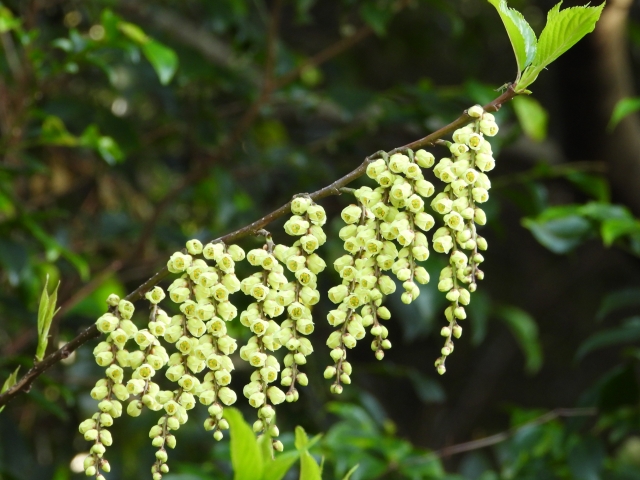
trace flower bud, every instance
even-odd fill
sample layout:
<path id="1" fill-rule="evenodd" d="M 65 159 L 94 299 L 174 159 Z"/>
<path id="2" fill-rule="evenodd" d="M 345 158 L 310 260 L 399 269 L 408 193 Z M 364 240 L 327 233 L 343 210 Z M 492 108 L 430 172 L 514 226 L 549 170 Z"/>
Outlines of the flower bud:
<path id="1" fill-rule="evenodd" d="M 425 149 L 421 149 L 415 152 L 414 158 L 418 165 L 424 168 L 431 168 L 435 162 L 435 158 L 433 154 L 424 150 Z"/>

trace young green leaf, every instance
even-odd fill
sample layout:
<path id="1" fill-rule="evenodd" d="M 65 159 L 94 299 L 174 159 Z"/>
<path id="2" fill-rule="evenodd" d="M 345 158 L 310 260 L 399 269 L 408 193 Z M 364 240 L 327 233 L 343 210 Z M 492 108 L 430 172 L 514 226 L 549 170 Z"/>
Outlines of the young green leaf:
<path id="1" fill-rule="evenodd" d="M 224 416 L 230 424 L 230 440 L 231 460 L 234 473 L 234 480 L 254 480 L 262 478 L 264 461 L 257 439 L 251 427 L 244 420 L 241 413 L 236 408 L 224 408 Z"/>
<path id="2" fill-rule="evenodd" d="M 48 293 L 48 282 L 49 278 L 47 274 L 39 306 L 37 326 L 38 330 L 38 340 L 37 349 L 35 357 L 37 362 L 42 361 L 48 344 L 48 335 L 53 318 L 59 309 L 56 309 L 57 298 L 57 294 L 60 283 L 56 286 L 50 297 Z"/>
<path id="3" fill-rule="evenodd" d="M 536 54 L 536 37 L 534 32 L 521 13 L 512 8 L 508 7 L 506 0 L 488 0 L 497 10 L 505 26 L 515 54 L 518 68 L 518 78 L 523 70 L 531 63 Z"/>
<path id="4" fill-rule="evenodd" d="M 150 40 L 142 45 L 142 51 L 155 70 L 162 85 L 167 85 L 173 77 L 177 69 L 178 63 L 178 59 L 177 55 L 173 50 L 154 40 Z"/>
<path id="5" fill-rule="evenodd" d="M 300 451 L 306 449 L 309 441 L 308 436 L 305 431 L 300 425 L 295 428 L 295 448 Z"/>
<path id="6" fill-rule="evenodd" d="M 640 110 L 640 97 L 626 97 L 618 101 L 615 106 L 608 126 L 608 130 L 612 131 L 622 119 L 634 112 Z"/>
<path id="7" fill-rule="evenodd" d="M 513 99 L 513 107 L 519 122 L 525 134 L 530 138 L 539 142 L 546 138 L 547 131 L 548 115 L 545 109 L 533 98 L 526 96 L 518 96 Z"/>
<path id="8" fill-rule="evenodd" d="M 322 480 L 321 472 L 321 468 L 312 455 L 305 449 L 301 454 L 300 461 L 301 459 L 300 480 Z"/>
<path id="9" fill-rule="evenodd" d="M 297 451 L 290 451 L 277 455 L 275 459 L 266 463 L 264 469 L 262 480 L 281 480 L 298 459 L 301 454 Z"/>
<path id="10" fill-rule="evenodd" d="M 605 4 L 595 7 L 571 7 L 560 11 L 561 1 L 548 12 L 547 21 L 538 41 L 536 53 L 532 63 L 525 71 L 517 86 L 517 91 L 521 91 L 533 83 L 542 70 L 579 41 L 587 34 L 593 31 Z"/>
<path id="11" fill-rule="evenodd" d="M 1 389 L 0 390 L 0 394 L 3 393 L 16 384 L 17 380 L 17 377 L 20 367 L 19 365 L 14 372 L 9 375 L 9 376 L 5 381 Z M 0 412 L 4 411 L 5 406 L 1 406 L 3 407 L 0 407 Z"/>
<path id="12" fill-rule="evenodd" d="M 533 373 L 537 372 L 540 368 L 542 364 L 542 352 L 538 334 L 538 329 L 534 319 L 525 311 L 513 306 L 503 306 L 497 310 L 497 314 L 507 325 L 519 344 L 525 356 L 526 360 L 525 368 L 528 372 Z"/>

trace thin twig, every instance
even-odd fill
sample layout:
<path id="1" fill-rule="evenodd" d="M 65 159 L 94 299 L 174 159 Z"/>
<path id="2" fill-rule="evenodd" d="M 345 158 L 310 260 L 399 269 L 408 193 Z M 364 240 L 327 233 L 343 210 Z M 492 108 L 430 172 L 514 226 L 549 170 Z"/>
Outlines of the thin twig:
<path id="1" fill-rule="evenodd" d="M 557 408 L 521 425 L 509 429 L 503 432 L 476 440 L 449 446 L 432 452 L 427 455 L 428 459 L 449 457 L 453 455 L 483 448 L 503 442 L 513 436 L 521 430 L 544 424 L 561 417 L 566 417 L 593 416 L 597 414 L 596 408 Z"/>
<path id="2" fill-rule="evenodd" d="M 0 396 L 0 406 L 5 405 L 22 391 L 28 391 L 36 378 L 49 368 L 69 355 L 87 341 L 100 335 L 95 323 L 81 332 L 78 336 L 58 350 L 50 354 L 28 371 L 15 385 Z M 229 244 L 249 235 L 254 235 L 265 226 L 289 213 L 291 205 L 291 200 L 276 210 L 242 228 L 213 240 Z M 364 174 L 369 163 L 380 157 L 383 152 L 377 152 L 365 158 L 360 166 L 331 184 L 309 195 L 312 200 L 316 201 L 329 196 L 341 194 L 341 189 Z M 469 118 L 466 112 L 452 123 L 421 139 L 404 146 L 393 149 L 389 154 L 426 145 L 432 145 L 434 141 L 468 122 Z M 139 300 L 148 291 L 169 275 L 169 270 L 165 267 L 150 278 L 127 296 L 126 299 L 132 302 Z M 503 104 L 513 98 L 517 93 L 510 87 L 506 92 L 484 107 L 488 111 L 496 111 Z"/>
<path id="3" fill-rule="evenodd" d="M 208 168 L 214 163 L 222 160 L 231 154 L 233 148 L 257 117 L 261 109 L 270 99 L 273 92 L 296 80 L 300 73 L 306 68 L 319 65 L 327 61 L 351 47 L 372 33 L 369 27 L 363 27 L 353 35 L 337 42 L 321 51 L 302 64 L 283 76 L 269 82 L 265 80 L 265 87 L 260 95 L 249 108 L 238 122 L 235 128 L 223 143 L 204 161 L 199 162 L 186 177 L 164 196 L 157 204 L 152 215 L 145 224 L 137 244 L 132 250 L 130 258 L 138 258 L 144 246 L 155 228 L 156 224 L 166 208 L 187 188 L 203 178 Z M 272 28 L 277 28 L 277 23 L 271 22 Z"/>

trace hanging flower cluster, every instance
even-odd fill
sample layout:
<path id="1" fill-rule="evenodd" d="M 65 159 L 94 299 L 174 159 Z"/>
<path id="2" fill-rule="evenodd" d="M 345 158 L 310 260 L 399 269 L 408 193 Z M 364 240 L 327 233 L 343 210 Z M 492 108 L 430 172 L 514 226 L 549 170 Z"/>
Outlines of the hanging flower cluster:
<path id="1" fill-rule="evenodd" d="M 277 404 L 299 400 L 298 386 L 307 386 L 308 378 L 302 370 L 314 349 L 308 337 L 314 330 L 312 307 L 319 302 L 318 276 L 327 266 L 317 251 L 327 240 L 323 227 L 327 220 L 325 211 L 307 195 L 299 195 L 291 201 L 291 216 L 284 225 L 285 233 L 296 238 L 292 245 L 275 244 L 267 231 L 258 232 L 266 239 L 263 247 L 248 251 L 246 261 L 258 270 L 240 282 L 235 273 L 236 263 L 245 260 L 244 250 L 238 246 L 192 240 L 170 257 L 166 268 L 178 277 L 164 290 L 158 285 L 145 294 L 151 308 L 146 328 L 138 328 L 133 322 L 134 305 L 112 294 L 107 300 L 109 311 L 97 320 L 97 328 L 107 337 L 93 350 L 97 364 L 105 368 L 105 377 L 98 381 L 90 394 L 98 403 L 98 412 L 80 424 L 80 433 L 93 444 L 84 465 L 86 474 L 102 480 L 111 467 L 103 454 L 112 441 L 108 428 L 124 409 L 131 416 L 138 417 L 144 408 L 162 413 L 148 434 L 157 450 L 151 477 L 158 480 L 168 471 L 166 449 L 177 445 L 173 432 L 186 422 L 197 401 L 209 408 L 204 427 L 219 441 L 230 426 L 223 416 L 224 407 L 236 403 L 237 395 L 230 387 L 234 365 L 230 356 L 237 350 L 237 340 L 228 335 L 227 326 L 239 313 L 230 296 L 240 291 L 252 301 L 239 316 L 240 323 L 252 332 L 248 342 L 239 349 L 240 358 L 255 368 L 242 393 L 257 411 L 254 432 L 271 436 L 274 450 L 283 450 L 275 420 Z M 477 234 L 476 226 L 486 223 L 485 213 L 478 205 L 487 201 L 490 182 L 486 173 L 496 166 L 487 138 L 498 132 L 494 117 L 477 106 L 469 108 L 470 124 L 453 132 L 453 142 L 438 142 L 447 145 L 452 156 L 438 160 L 426 150 L 382 154 L 367 166 L 366 174 L 378 184 L 375 188 L 364 186 L 352 191 L 356 201 L 342 210 L 341 217 L 346 224 L 338 233 L 346 253 L 332 263 L 342 281 L 328 291 L 328 298 L 337 306 L 326 315 L 329 324 L 337 329 L 327 339 L 333 364 L 325 368 L 324 377 L 333 380 L 330 391 L 341 394 L 344 384 L 351 383 L 352 366 L 347 360 L 347 352 L 370 331 L 375 358 L 381 360 L 391 345 L 384 322 L 392 316 L 382 301 L 402 285 L 401 302 L 412 303 L 420 294 L 419 284 L 427 284 L 431 278 L 422 264 L 430 255 L 428 235 L 436 223 L 425 202 L 443 223 L 431 236 L 432 250 L 449 256 L 448 265 L 440 272 L 438 287 L 450 303 L 444 313 L 448 323 L 441 332 L 446 339 L 435 368 L 444 374 L 446 357 L 453 351 L 453 337 L 459 338 L 463 330 L 458 322 L 466 317 L 465 307 L 484 275 L 479 266 L 484 260 L 479 251 L 487 249 L 487 241 Z M 446 185 L 438 195 L 433 184 L 424 178 L 423 169 L 433 168 L 433 175 Z M 163 368 L 165 377 L 176 385 L 164 391 L 154 379 Z M 171 315 L 158 306 L 168 294 L 176 314 Z M 284 346 L 285 355 L 275 355 Z M 275 385 L 278 380 L 286 392 Z"/>
<path id="2" fill-rule="evenodd" d="M 492 170 L 495 166 L 491 145 L 486 139 L 497 134 L 498 128 L 493 115 L 486 113 L 479 105 L 468 109 L 468 114 L 476 121 L 455 131 L 453 135 L 454 143 L 446 142 L 453 157 L 442 158 L 434 168 L 434 173 L 446 186 L 443 192 L 434 197 L 430 205 L 433 210 L 442 215 L 444 226 L 436 230 L 433 236 L 433 249 L 440 253 L 449 254 L 449 263 L 439 274 L 438 290 L 445 293 L 450 304 L 445 311 L 445 317 L 449 324 L 441 329 L 441 335 L 446 338 L 440 357 L 436 360 L 435 365 L 440 375 L 446 371 L 445 364 L 447 356 L 453 352 L 454 346 L 452 337 L 460 338 L 463 330 L 457 321 L 466 319 L 465 306 L 470 303 L 470 294 L 476 290 L 478 280 L 484 279 L 484 273 L 478 267 L 485 260 L 478 250 L 487 250 L 487 241 L 477 233 L 476 226 L 486 224 L 486 213 L 477 205 L 488 201 L 491 183 L 485 172 Z"/>

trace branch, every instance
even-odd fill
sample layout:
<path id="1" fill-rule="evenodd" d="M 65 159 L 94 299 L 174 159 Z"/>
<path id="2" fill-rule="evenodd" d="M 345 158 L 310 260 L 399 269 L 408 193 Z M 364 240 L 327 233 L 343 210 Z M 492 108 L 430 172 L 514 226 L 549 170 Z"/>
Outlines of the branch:
<path id="1" fill-rule="evenodd" d="M 500 443 L 510 438 L 523 429 L 541 425 L 561 417 L 595 416 L 598 411 L 594 408 L 577 408 L 571 409 L 563 408 L 559 408 L 548 412 L 534 419 L 519 426 L 511 428 L 503 432 L 483 438 L 443 448 L 432 452 L 428 455 L 429 459 L 446 457 L 483 448 Z"/>
<path id="2" fill-rule="evenodd" d="M 319 65 L 327 61 L 351 47 L 371 33 L 369 27 L 363 27 L 353 35 L 337 42 L 321 51 L 306 62 L 279 78 L 269 80 L 269 76 L 273 74 L 273 55 L 275 55 L 275 34 L 278 24 L 278 20 L 272 16 L 267 36 L 268 44 L 268 53 L 266 67 L 266 74 L 262 91 L 258 98 L 244 114 L 232 132 L 222 144 L 204 161 L 199 162 L 184 179 L 163 197 L 157 204 L 152 216 L 145 224 L 138 243 L 132 251 L 130 258 L 137 258 L 147 240 L 151 235 L 160 217 L 168 205 L 172 203 L 180 194 L 184 190 L 204 177 L 207 170 L 213 162 L 220 161 L 230 154 L 233 146 L 237 143 L 256 118 L 262 108 L 270 99 L 273 92 L 296 80 L 300 73 L 306 68 Z M 279 16 L 279 7 L 277 3 L 274 12 L 274 16 Z"/>
<path id="3" fill-rule="evenodd" d="M 51 353 L 27 372 L 15 385 L 0 396 L 0 406 L 5 405 L 22 391 L 28 392 L 34 380 L 52 366 L 69 355 L 87 341 L 100 335 L 95 323 L 81 332 L 78 336 L 55 352 Z M 281 207 L 248 225 L 218 238 L 213 242 L 222 242 L 230 244 L 250 235 L 254 235 L 268 224 L 290 213 L 291 200 Z M 312 200 L 316 201 L 329 196 L 342 194 L 341 189 L 358 178 L 365 174 L 367 166 L 374 160 L 381 157 L 383 152 L 379 151 L 366 157 L 362 164 L 355 169 L 331 184 L 309 195 Z M 469 122 L 470 118 L 465 111 L 460 117 L 448 125 L 421 139 L 401 147 L 396 148 L 386 153 L 390 155 L 399 152 L 423 146 L 433 145 L 436 140 Z M 125 297 L 128 301 L 134 302 L 142 298 L 144 294 L 169 275 L 169 270 L 165 267 Z M 517 94 L 510 86 L 508 90 L 484 107 L 488 111 L 495 111 Z"/>

